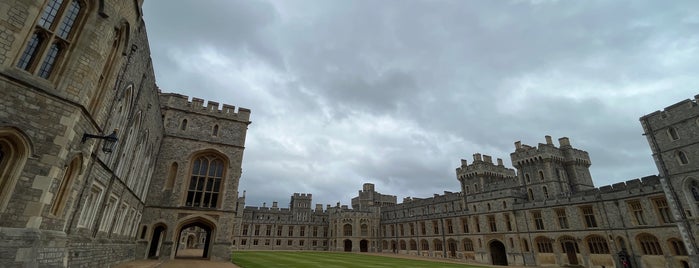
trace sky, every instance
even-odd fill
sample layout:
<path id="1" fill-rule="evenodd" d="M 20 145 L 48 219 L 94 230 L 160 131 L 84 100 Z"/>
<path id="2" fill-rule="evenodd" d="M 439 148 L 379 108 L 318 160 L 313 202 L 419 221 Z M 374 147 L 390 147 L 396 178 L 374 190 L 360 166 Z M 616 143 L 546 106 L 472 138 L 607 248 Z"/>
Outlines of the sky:
<path id="1" fill-rule="evenodd" d="M 532 146 L 545 142 L 544 135 L 552 136 L 556 145 L 559 137 L 569 137 L 574 147 L 590 152 L 592 178 L 597 187 L 658 173 L 638 118 L 699 93 L 699 1 L 624 1 L 472 0 L 466 1 L 360 0 L 270 1 L 214 0 L 146 0 L 143 9 L 157 83 L 163 92 L 174 92 L 251 109 L 251 122 L 247 134 L 239 191 L 246 190 L 246 206 L 261 206 L 276 201 L 285 208 L 294 192 L 313 194 L 313 204 L 348 204 L 365 183 L 374 183 L 378 192 L 404 197 L 429 197 L 436 193 L 461 190 L 454 171 L 463 159 L 472 160 L 474 152 L 504 159 L 507 167 L 512 167 L 509 156 L 517 140 Z"/>

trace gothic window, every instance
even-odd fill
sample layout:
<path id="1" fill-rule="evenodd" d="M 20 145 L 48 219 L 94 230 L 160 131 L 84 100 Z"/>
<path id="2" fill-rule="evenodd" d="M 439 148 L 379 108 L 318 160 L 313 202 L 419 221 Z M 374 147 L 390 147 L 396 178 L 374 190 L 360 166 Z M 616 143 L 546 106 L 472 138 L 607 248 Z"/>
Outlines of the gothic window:
<path id="1" fill-rule="evenodd" d="M 665 198 L 657 198 L 659 199 L 654 199 L 653 201 L 656 207 L 660 220 L 662 224 L 672 223 L 673 221 L 667 201 Z"/>
<path id="2" fill-rule="evenodd" d="M 437 251 L 441 251 L 443 248 L 441 240 L 437 239 L 435 239 L 433 240 L 434 250 Z"/>
<path id="3" fill-rule="evenodd" d="M 681 165 L 685 165 L 689 163 L 689 161 L 687 155 L 682 151 L 677 151 L 676 155 L 678 160 Z"/>
<path id="4" fill-rule="evenodd" d="M 694 200 L 697 201 L 699 201 L 699 184 L 697 181 L 693 181 L 690 186 L 690 190 Z"/>
<path id="5" fill-rule="evenodd" d="M 539 178 L 541 181 L 545 181 L 543 180 L 545 179 L 543 171 L 539 170 L 541 171 L 538 171 Z"/>
<path id="6" fill-rule="evenodd" d="M 461 217 L 462 225 L 462 232 L 465 233 L 469 233 L 469 229 L 468 218 L 464 217 L 462 219 Z"/>
<path id="7" fill-rule="evenodd" d="M 219 197 L 223 177 L 224 161 L 216 155 L 204 155 L 196 158 L 193 162 L 191 175 L 185 205 L 191 207 L 216 208 L 219 202 Z"/>
<path id="8" fill-rule="evenodd" d="M 687 250 L 684 244 L 681 240 L 675 238 L 671 238 L 673 239 L 668 240 L 668 244 L 674 255 L 683 256 L 687 256 L 688 254 Z"/>
<path id="9" fill-rule="evenodd" d="M 410 250 L 417 250 L 417 242 L 413 239 L 411 239 L 410 242 Z"/>
<path id="10" fill-rule="evenodd" d="M 668 130 L 668 135 L 672 141 L 678 140 L 679 138 L 679 136 L 676 129 L 673 127 L 669 127 Z"/>
<path id="11" fill-rule="evenodd" d="M 101 105 L 104 98 L 104 93 L 112 86 L 109 86 L 114 73 L 114 68 L 118 64 L 117 57 L 119 55 L 119 51 L 123 51 L 124 44 L 129 42 L 125 40 L 128 35 L 128 24 L 123 24 L 119 29 L 115 29 L 111 48 L 106 60 L 104 63 L 96 89 L 95 93 L 92 97 L 89 107 L 89 111 L 94 114 Z"/>
<path id="12" fill-rule="evenodd" d="M 343 227 L 343 232 L 344 236 L 352 236 L 352 225 L 350 224 L 345 224 Z"/>
<path id="13" fill-rule="evenodd" d="M 531 189 L 532 188 L 528 189 L 527 194 L 528 192 L 528 198 L 530 201 L 534 200 L 533 190 Z"/>
<path id="14" fill-rule="evenodd" d="M 530 183 L 531 181 L 530 177 L 528 173 L 525 174 L 525 179 L 526 183 Z"/>
<path id="15" fill-rule="evenodd" d="M 218 125 L 214 125 L 212 133 L 212 136 L 217 137 L 218 135 L 219 130 L 219 126 Z"/>
<path id="16" fill-rule="evenodd" d="M 607 244 L 606 240 L 602 237 L 597 235 L 594 235 L 587 238 L 587 242 L 589 250 L 591 254 L 608 254 L 610 253 L 608 244 Z"/>
<path id="17" fill-rule="evenodd" d="M 530 248 L 529 250 L 529 244 L 527 240 L 528 239 L 522 239 L 522 244 L 524 253 L 525 252 L 529 252 Z"/>
<path id="18" fill-rule="evenodd" d="M 640 234 L 637 238 L 639 244 L 641 248 L 644 255 L 663 255 L 663 252 L 657 239 L 655 236 L 648 234 Z"/>
<path id="19" fill-rule="evenodd" d="M 489 215 L 488 217 L 489 227 L 491 232 L 497 232 L 497 225 L 496 220 L 494 215 Z"/>
<path id="20" fill-rule="evenodd" d="M 429 244 L 427 240 L 423 239 L 422 241 L 421 239 L 421 250 L 429 250 Z"/>
<path id="21" fill-rule="evenodd" d="M 547 200 L 549 197 L 549 195 L 548 190 L 546 186 L 543 186 L 542 188 L 544 195 L 544 196 Z"/>
<path id="22" fill-rule="evenodd" d="M 451 219 L 447 219 L 445 220 L 447 229 L 447 233 L 452 234 L 454 232 L 453 228 L 453 224 Z"/>
<path id="23" fill-rule="evenodd" d="M 640 201 L 636 200 L 634 200 L 628 202 L 629 208 L 633 214 L 634 216 L 635 221 L 637 225 L 645 225 L 647 224 L 644 216 L 644 211 Z"/>
<path id="24" fill-rule="evenodd" d="M 81 157 L 79 156 L 73 159 L 67 167 L 60 184 L 58 191 L 56 192 L 54 201 L 51 208 L 51 215 L 61 217 L 62 213 L 68 198 L 71 191 L 73 182 L 77 176 L 80 172 L 81 161 Z"/>
<path id="25" fill-rule="evenodd" d="M 542 216 L 541 211 L 532 211 L 532 216 L 536 230 L 545 230 L 544 223 Z"/>
<path id="26" fill-rule="evenodd" d="M 536 237 L 535 241 L 537 248 L 540 253 L 553 253 L 553 248 L 552 241 L 550 238 L 544 237 Z"/>
<path id="27" fill-rule="evenodd" d="M 17 181 L 29 154 L 29 149 L 28 142 L 21 136 L 17 134 L 14 130 L 0 129 L 0 212 L 4 211 L 9 201 Z"/>
<path id="28" fill-rule="evenodd" d="M 187 125 L 188 123 L 187 119 L 183 119 L 180 125 L 180 129 L 182 130 L 186 130 L 187 129 Z"/>
<path id="29" fill-rule="evenodd" d="M 101 202 L 103 193 L 105 188 L 97 183 L 94 183 L 91 187 L 83 206 L 80 217 L 78 221 L 78 227 L 82 227 L 91 228 L 99 206 Z"/>
<path id="30" fill-rule="evenodd" d="M 99 227 L 98 230 L 104 232 L 108 232 L 111 227 L 114 218 L 115 210 L 117 206 L 118 202 L 118 198 L 116 196 L 112 195 L 109 199 L 104 209 L 101 222 Z"/>
<path id="31" fill-rule="evenodd" d="M 16 66 L 39 76 L 45 79 L 49 79 L 54 72 L 55 68 L 65 56 L 71 45 L 74 41 L 76 27 L 85 13 L 85 5 L 82 1 L 74 0 L 50 0 L 45 5 L 38 20 L 34 31 L 25 46 L 23 51 L 20 55 Z"/>

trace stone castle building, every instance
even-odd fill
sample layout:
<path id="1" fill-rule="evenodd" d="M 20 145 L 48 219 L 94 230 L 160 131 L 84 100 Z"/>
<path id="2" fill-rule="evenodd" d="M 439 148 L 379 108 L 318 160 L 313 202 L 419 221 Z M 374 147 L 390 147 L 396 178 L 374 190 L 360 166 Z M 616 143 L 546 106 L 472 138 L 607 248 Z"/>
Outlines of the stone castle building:
<path id="1" fill-rule="evenodd" d="M 247 127 L 250 123 L 250 110 L 161 91 L 156 87 L 140 0 L 16 0 L 0 2 L 0 267 L 106 267 L 132 259 L 178 257 L 183 250 L 197 249 L 200 257 L 215 260 L 229 259 L 231 250 L 264 249 L 371 252 L 386 252 L 458 259 L 469 262 L 534 266 L 580 265 L 587 267 L 620 267 L 624 260 L 635 267 L 697 267 L 697 225 L 699 218 L 699 110 L 696 97 L 643 117 L 641 121 L 660 174 L 595 188 L 588 169 L 591 162 L 586 152 L 572 147 L 568 138 L 560 138 L 557 147 L 550 138 L 535 147 L 517 143 L 511 157 L 514 170 L 486 155 L 475 154 L 472 163 L 463 160 L 455 175 L 461 186 L 460 192 L 447 192 L 427 198 L 404 198 L 400 204 L 394 195 L 380 194 L 372 184 L 365 184 L 349 206 L 312 205 L 312 194 L 293 193 L 288 208 L 282 208 L 274 201 L 270 207 L 245 207 L 245 195 L 238 192 Z"/>
<path id="2" fill-rule="evenodd" d="M 276 201 L 271 207 L 244 207 L 245 195 L 239 199 L 238 215 L 233 243 L 235 250 L 312 250 L 362 252 L 384 252 L 460 260 L 466 262 L 500 265 L 598 267 L 699 267 L 696 243 L 699 237 L 699 94 L 692 100 L 685 100 L 641 118 L 644 134 L 648 139 L 660 174 L 595 188 L 589 170 L 591 161 L 587 152 L 573 147 L 569 138 L 559 138 L 557 146 L 548 135 L 543 143 L 533 146 L 515 142 L 515 151 L 509 155 L 514 169 L 506 167 L 501 159 L 494 160 L 488 155 L 474 154 L 472 162 L 463 159 L 455 174 L 461 191 L 439 194 L 426 198 L 407 197 L 397 204 L 395 196 L 377 193 L 373 184 L 366 183 L 351 202 L 351 209 L 346 205 L 317 205 L 311 210 L 311 194 L 293 194 L 289 208 L 279 208 Z"/>

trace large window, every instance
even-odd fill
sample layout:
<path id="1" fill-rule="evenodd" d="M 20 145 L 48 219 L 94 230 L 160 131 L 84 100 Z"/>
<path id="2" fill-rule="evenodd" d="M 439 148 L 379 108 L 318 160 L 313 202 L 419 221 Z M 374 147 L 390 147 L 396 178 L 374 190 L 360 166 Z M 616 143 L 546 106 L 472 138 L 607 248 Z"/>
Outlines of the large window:
<path id="1" fill-rule="evenodd" d="M 350 224 L 345 224 L 343 227 L 343 232 L 344 236 L 352 236 L 352 225 Z"/>
<path id="2" fill-rule="evenodd" d="M 73 159 L 66 169 L 66 170 L 61 181 L 59 189 L 56 194 L 51 210 L 51 215 L 61 217 L 66 203 L 68 198 L 71 191 L 73 182 L 79 173 L 81 165 L 81 157 L 79 156 Z"/>
<path id="3" fill-rule="evenodd" d="M 216 208 L 219 202 L 219 197 L 223 175 L 224 163 L 220 157 L 213 155 L 197 157 L 192 164 L 192 171 L 185 205 L 191 207 Z"/>
<path id="4" fill-rule="evenodd" d="M 567 216 L 566 212 L 564 208 L 559 208 L 561 209 L 556 209 L 555 212 L 557 216 L 558 222 L 560 229 L 568 229 L 569 227 Z"/>
<path id="5" fill-rule="evenodd" d="M 642 250 L 644 255 L 663 255 L 663 252 L 657 239 L 657 238 L 652 235 L 648 234 L 642 234 L 638 236 L 638 242 L 641 247 Z"/>
<path id="6" fill-rule="evenodd" d="M 634 218 L 635 221 L 637 225 L 645 225 L 647 224 L 645 220 L 643 209 L 642 205 L 641 205 L 640 201 L 636 200 L 634 200 L 628 202 L 629 208 L 633 214 Z"/>
<path id="7" fill-rule="evenodd" d="M 4 211 L 9 201 L 17 181 L 29 154 L 29 143 L 21 136 L 12 129 L 0 129 L 0 212 Z"/>
<path id="8" fill-rule="evenodd" d="M 674 238 L 673 238 L 668 241 L 668 243 L 674 255 L 686 256 L 689 254 L 688 253 L 684 244 L 681 240 Z"/>
<path id="9" fill-rule="evenodd" d="M 41 11 L 41 14 L 34 31 L 27 42 L 24 49 L 17 62 L 16 66 L 48 80 L 54 72 L 55 68 L 64 57 L 74 40 L 76 25 L 79 24 L 80 19 L 86 8 L 82 1 L 74 0 L 49 0 Z"/>
<path id="10" fill-rule="evenodd" d="M 99 207 L 103 192 L 104 192 L 104 187 L 100 185 L 95 183 L 91 188 L 89 193 L 84 203 L 78 223 L 78 227 L 84 227 L 91 228 L 95 216 L 97 212 L 97 208 Z"/>
<path id="11" fill-rule="evenodd" d="M 473 244 L 472 240 L 467 238 L 466 237 L 463 241 L 464 251 L 474 251 Z"/>
<path id="12" fill-rule="evenodd" d="M 533 211 L 532 214 L 533 219 L 536 230 L 544 230 L 544 224 L 542 216 L 541 211 Z"/>
<path id="13" fill-rule="evenodd" d="M 536 245 L 539 253 L 553 253 L 553 242 L 550 238 L 544 237 L 537 237 L 535 240 Z"/>
<path id="14" fill-rule="evenodd" d="M 610 253 L 608 245 L 606 241 L 603 237 L 595 235 L 594 235 L 587 238 L 587 242 L 589 250 L 591 254 L 608 254 Z"/>
<path id="15" fill-rule="evenodd" d="M 598 227 L 592 206 L 585 206 L 580 208 L 583 215 L 585 221 L 586 227 L 591 228 L 593 228 Z"/>
<path id="16" fill-rule="evenodd" d="M 659 199 L 654 199 L 653 201 L 656 207 L 661 223 L 665 224 L 673 222 L 669 207 L 666 199 L 664 198 L 657 198 Z"/>

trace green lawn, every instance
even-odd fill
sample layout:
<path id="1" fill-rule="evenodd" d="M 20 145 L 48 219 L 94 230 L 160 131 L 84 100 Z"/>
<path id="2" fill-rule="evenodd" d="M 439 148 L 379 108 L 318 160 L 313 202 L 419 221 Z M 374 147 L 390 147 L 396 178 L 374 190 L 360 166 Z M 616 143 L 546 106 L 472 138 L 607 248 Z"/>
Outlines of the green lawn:
<path id="1" fill-rule="evenodd" d="M 413 268 L 424 267 L 463 268 L 475 268 L 480 266 L 474 266 L 463 264 L 448 263 L 406 259 L 351 253 L 327 252 L 309 252 L 273 251 L 237 251 L 233 253 L 233 263 L 244 268 L 262 268 L 277 267 L 292 268 L 296 267 L 301 268 L 311 268 L 315 267 L 322 268 L 368 267 L 375 268 L 398 267 L 409 267 Z"/>

